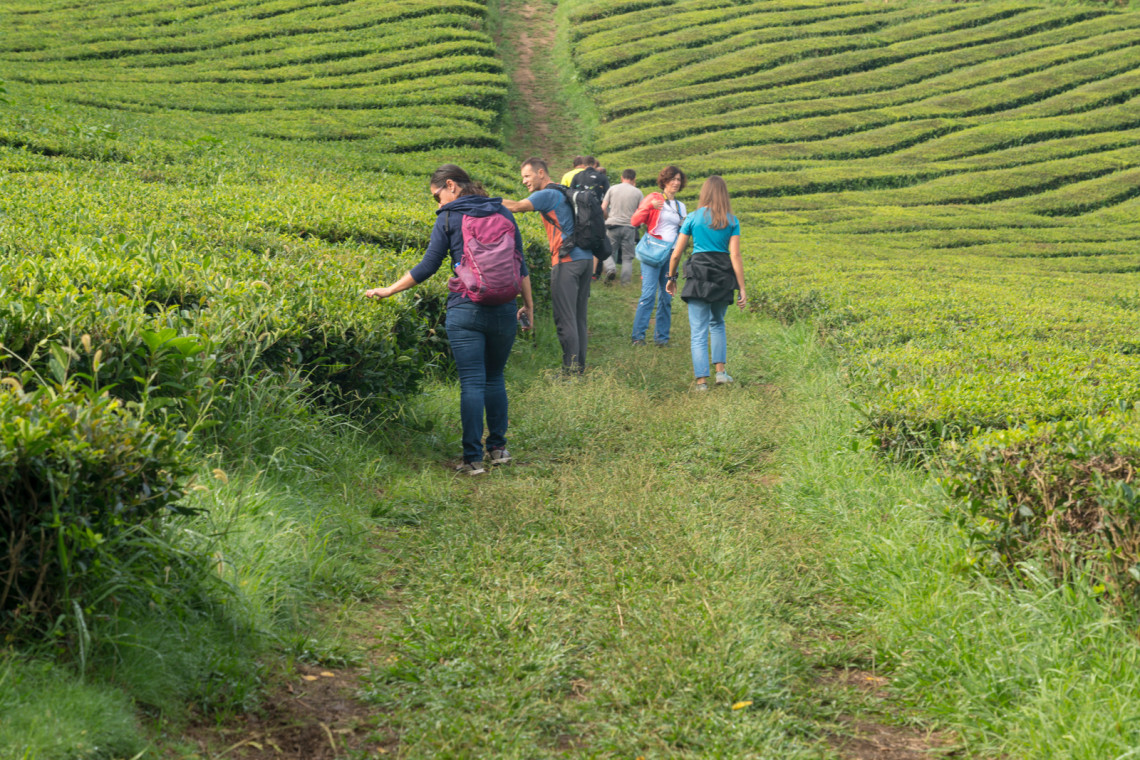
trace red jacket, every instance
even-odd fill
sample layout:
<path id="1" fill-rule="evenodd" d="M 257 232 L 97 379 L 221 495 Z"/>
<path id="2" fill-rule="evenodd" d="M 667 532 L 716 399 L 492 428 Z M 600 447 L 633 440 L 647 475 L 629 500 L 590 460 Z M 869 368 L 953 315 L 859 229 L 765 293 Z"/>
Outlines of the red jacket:
<path id="1" fill-rule="evenodd" d="M 657 233 L 657 229 L 660 217 L 660 209 L 655 208 L 651 205 L 654 200 L 666 201 L 665 196 L 658 192 L 653 192 L 645 197 L 631 217 L 631 226 L 636 227 L 646 223 L 650 235 L 661 240 L 662 236 Z M 684 207 L 680 201 L 676 201 L 682 210 Z"/>

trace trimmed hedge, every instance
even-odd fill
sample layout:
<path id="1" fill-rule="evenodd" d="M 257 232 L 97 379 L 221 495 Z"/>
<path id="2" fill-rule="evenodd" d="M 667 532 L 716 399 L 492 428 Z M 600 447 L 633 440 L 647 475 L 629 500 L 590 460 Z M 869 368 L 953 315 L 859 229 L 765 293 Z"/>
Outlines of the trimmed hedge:
<path id="1" fill-rule="evenodd" d="M 0 557 L 0 629 L 44 628 L 73 603 L 85 608 L 89 600 L 83 595 L 122 559 L 126 536 L 169 514 L 187 511 L 179 505 L 189 470 L 181 454 L 182 437 L 151 426 L 126 410 L 121 402 L 108 396 L 70 387 L 44 388 L 25 393 L 9 381 L 0 392 Z"/>
<path id="2" fill-rule="evenodd" d="M 1069 578 L 1079 572 L 1116 601 L 1134 604 L 1140 600 L 1140 486 L 1135 482 L 1140 462 L 1140 429 L 1135 411 L 1117 411 L 1100 416 L 1037 424 L 984 434 L 962 446 L 951 446 L 946 453 L 944 483 L 961 508 L 954 518 L 971 541 L 978 558 L 1012 567 L 1039 554 L 1045 556 L 1054 571 Z"/>

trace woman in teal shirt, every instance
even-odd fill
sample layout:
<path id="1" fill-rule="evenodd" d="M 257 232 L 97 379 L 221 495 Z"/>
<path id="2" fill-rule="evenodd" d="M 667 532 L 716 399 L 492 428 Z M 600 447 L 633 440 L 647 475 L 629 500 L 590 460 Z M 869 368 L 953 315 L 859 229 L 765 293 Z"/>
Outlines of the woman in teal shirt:
<path id="1" fill-rule="evenodd" d="M 732 212 L 726 184 L 720 176 L 713 175 L 705 181 L 700 192 L 698 209 L 684 220 L 670 259 L 666 288 L 669 295 L 676 295 L 677 266 L 691 238 L 694 245 L 693 255 L 684 265 L 685 284 L 680 297 L 687 303 L 691 332 L 691 352 L 697 391 L 707 391 L 710 372 L 710 355 L 716 370 L 716 384 L 721 385 L 733 382 L 726 369 L 727 342 L 724 317 L 735 290 L 739 290 L 738 305 L 742 310 L 747 303 L 740 246 L 740 224 Z"/>

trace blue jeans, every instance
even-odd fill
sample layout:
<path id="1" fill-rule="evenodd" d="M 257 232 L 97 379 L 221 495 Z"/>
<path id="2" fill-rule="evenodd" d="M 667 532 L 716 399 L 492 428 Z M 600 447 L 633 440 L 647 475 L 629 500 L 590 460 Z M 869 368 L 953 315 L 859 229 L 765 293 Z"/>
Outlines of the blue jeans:
<path id="1" fill-rule="evenodd" d="M 729 303 L 725 302 L 712 303 L 698 299 L 691 299 L 687 302 L 691 333 L 691 352 L 695 378 L 706 378 L 710 376 L 710 347 L 713 363 L 726 363 L 726 332 L 724 319 Z"/>
<path id="2" fill-rule="evenodd" d="M 658 345 L 669 342 L 671 322 L 671 305 L 672 297 L 665 290 L 666 278 L 668 274 L 668 262 L 658 268 L 641 263 L 642 290 L 635 314 L 632 333 L 632 341 L 644 340 L 652 312 L 656 301 L 657 311 L 654 340 Z"/>
<path id="3" fill-rule="evenodd" d="M 482 461 L 483 455 L 484 412 L 489 433 L 486 440 L 487 449 L 505 448 L 508 423 L 508 403 L 504 375 L 504 369 L 516 337 L 516 303 L 511 302 L 498 306 L 483 306 L 471 303 L 458 304 L 448 309 L 445 324 L 460 383 L 460 413 L 462 425 L 463 457 L 465 462 Z"/>

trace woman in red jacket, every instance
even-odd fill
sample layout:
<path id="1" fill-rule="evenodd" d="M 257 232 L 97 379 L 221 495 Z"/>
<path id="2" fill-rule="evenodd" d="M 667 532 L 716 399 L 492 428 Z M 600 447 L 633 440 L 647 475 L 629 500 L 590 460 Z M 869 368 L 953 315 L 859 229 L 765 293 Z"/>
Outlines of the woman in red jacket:
<path id="1" fill-rule="evenodd" d="M 675 199 L 676 194 L 684 188 L 687 182 L 686 175 L 678 167 L 671 165 L 666 167 L 658 174 L 657 183 L 662 192 L 650 193 L 641 203 L 631 219 L 631 225 L 637 227 L 646 223 L 649 234 L 654 240 L 648 242 L 657 247 L 671 250 L 686 214 L 686 209 L 683 203 Z M 668 270 L 668 252 L 659 264 L 649 263 L 638 252 L 638 258 L 641 262 L 642 291 L 635 314 L 631 339 L 634 345 L 644 345 L 648 324 L 656 303 L 657 310 L 654 339 L 657 346 L 663 347 L 669 344 L 671 321 L 671 297 L 665 287 Z"/>

